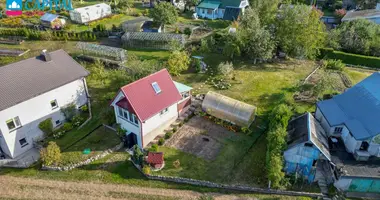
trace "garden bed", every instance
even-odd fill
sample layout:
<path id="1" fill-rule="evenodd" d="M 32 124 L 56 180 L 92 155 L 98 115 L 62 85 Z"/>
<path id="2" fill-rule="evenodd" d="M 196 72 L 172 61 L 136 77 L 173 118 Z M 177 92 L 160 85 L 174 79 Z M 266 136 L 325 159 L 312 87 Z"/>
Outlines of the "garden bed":
<path id="1" fill-rule="evenodd" d="M 195 116 L 192 118 L 179 129 L 177 133 L 174 134 L 172 138 L 168 140 L 165 144 L 165 146 L 173 148 L 180 150 L 184 152 L 190 153 L 199 157 L 210 161 L 216 159 L 220 151 L 224 145 L 224 139 L 236 136 L 233 132 L 229 131 L 223 127 L 203 118 L 199 116 Z"/>

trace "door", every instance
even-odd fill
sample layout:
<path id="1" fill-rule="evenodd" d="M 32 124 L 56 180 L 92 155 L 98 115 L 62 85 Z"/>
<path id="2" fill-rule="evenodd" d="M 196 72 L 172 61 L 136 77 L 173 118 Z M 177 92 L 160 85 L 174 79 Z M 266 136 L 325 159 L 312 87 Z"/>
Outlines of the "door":
<path id="1" fill-rule="evenodd" d="M 133 133 L 128 134 L 127 137 L 127 146 L 128 148 L 132 148 L 133 146 L 137 144 L 137 136 L 136 134 L 132 132 Z"/>

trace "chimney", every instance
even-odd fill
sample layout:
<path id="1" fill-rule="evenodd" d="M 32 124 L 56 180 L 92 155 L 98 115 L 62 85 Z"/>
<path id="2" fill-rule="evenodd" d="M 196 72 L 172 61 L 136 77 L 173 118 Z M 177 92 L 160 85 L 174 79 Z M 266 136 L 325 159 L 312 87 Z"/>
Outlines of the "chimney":
<path id="1" fill-rule="evenodd" d="M 42 49 L 41 55 L 42 59 L 47 62 L 50 61 L 51 61 L 51 57 L 49 53 L 45 48 L 43 51 Z"/>
<path id="2" fill-rule="evenodd" d="M 380 11 L 380 3 L 377 3 L 376 8 L 376 10 Z"/>

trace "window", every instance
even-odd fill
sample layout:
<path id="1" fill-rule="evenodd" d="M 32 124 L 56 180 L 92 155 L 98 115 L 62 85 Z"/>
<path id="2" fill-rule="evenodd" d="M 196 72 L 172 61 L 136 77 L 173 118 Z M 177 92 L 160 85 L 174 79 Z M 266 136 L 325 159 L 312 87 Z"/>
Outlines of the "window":
<path id="1" fill-rule="evenodd" d="M 160 115 L 162 115 L 168 112 L 168 108 L 163 109 L 165 110 L 160 111 Z"/>
<path id="2" fill-rule="evenodd" d="M 341 133 L 343 129 L 342 127 L 335 127 L 335 128 L 334 132 L 337 133 Z"/>
<path id="3" fill-rule="evenodd" d="M 118 107 L 118 112 L 120 117 L 123 117 L 123 112 L 122 108 Z"/>
<path id="4" fill-rule="evenodd" d="M 60 125 L 62 122 L 60 120 L 56 120 L 55 123 L 56 125 Z"/>
<path id="5" fill-rule="evenodd" d="M 212 11 L 214 10 L 210 9 L 207 9 L 207 14 L 212 14 Z"/>
<path id="6" fill-rule="evenodd" d="M 28 145 L 28 144 L 25 138 L 21 138 L 23 139 L 19 140 L 19 142 L 22 148 L 23 147 L 24 147 Z"/>
<path id="7" fill-rule="evenodd" d="M 152 86 L 156 94 L 158 94 L 162 91 L 161 90 L 157 82 L 153 82 L 155 83 L 152 83 Z"/>
<path id="8" fill-rule="evenodd" d="M 54 109 L 58 107 L 57 101 L 55 100 L 54 100 L 50 101 L 50 102 L 52 109 Z"/>
<path id="9" fill-rule="evenodd" d="M 131 122 L 135 122 L 133 123 L 138 124 L 138 121 L 136 115 L 132 114 L 133 121 Z"/>
<path id="10" fill-rule="evenodd" d="M 6 123 L 8 127 L 9 130 L 11 131 L 16 129 L 22 126 L 21 125 L 18 115 L 17 117 L 16 117 L 12 119 L 7 120 Z"/>

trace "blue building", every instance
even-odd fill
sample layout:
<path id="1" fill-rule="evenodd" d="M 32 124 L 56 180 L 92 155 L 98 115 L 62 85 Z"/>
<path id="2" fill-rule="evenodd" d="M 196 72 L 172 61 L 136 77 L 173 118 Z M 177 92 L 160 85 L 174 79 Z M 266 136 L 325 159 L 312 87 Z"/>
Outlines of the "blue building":
<path id="1" fill-rule="evenodd" d="M 201 18 L 214 19 L 235 20 L 237 20 L 239 15 L 243 13 L 244 13 L 245 8 L 249 6 L 249 4 L 248 0 L 202 0 L 198 6 L 196 6 L 196 11 L 197 15 Z"/>
<path id="2" fill-rule="evenodd" d="M 329 151 L 328 139 L 324 130 L 315 118 L 309 113 L 305 113 L 305 114 L 289 122 L 288 129 L 288 136 L 287 141 L 288 149 L 284 152 L 285 166 L 284 170 L 288 174 L 296 174 L 300 177 L 301 176 L 308 180 L 309 182 L 313 182 L 316 174 L 317 164 L 320 160 L 326 160 L 328 164 L 331 160 L 331 157 Z"/>

